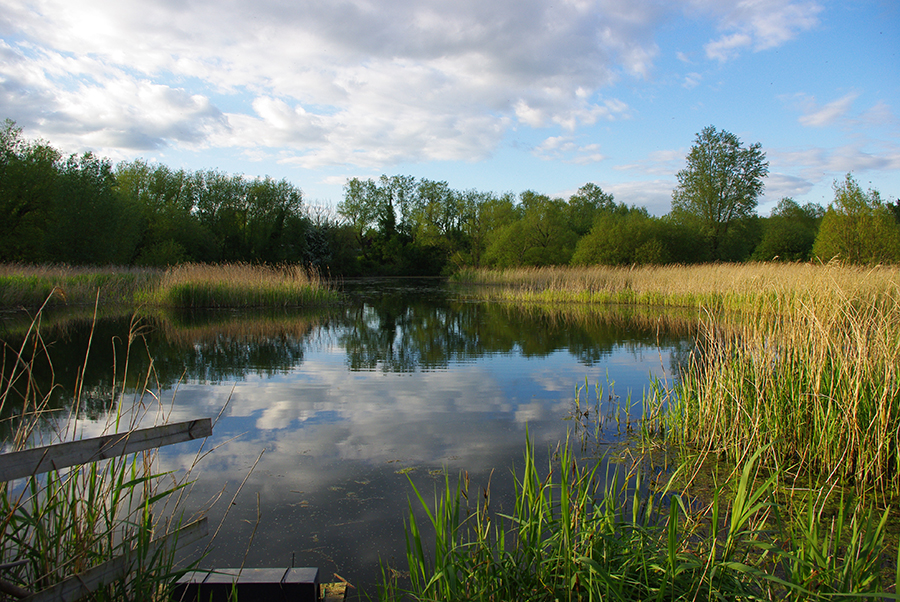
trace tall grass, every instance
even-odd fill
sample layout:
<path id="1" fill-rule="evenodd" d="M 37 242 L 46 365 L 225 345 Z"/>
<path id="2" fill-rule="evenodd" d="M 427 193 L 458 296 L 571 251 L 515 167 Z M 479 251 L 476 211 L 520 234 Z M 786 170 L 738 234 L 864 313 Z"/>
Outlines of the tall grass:
<path id="1" fill-rule="evenodd" d="M 184 264 L 167 270 L 156 288 L 138 295 L 135 300 L 142 303 L 175 307 L 213 308 L 218 307 L 279 307 L 323 304 L 336 301 L 336 293 L 315 273 L 298 266 L 255 266 L 247 264 L 212 265 L 200 264 Z"/>
<path id="2" fill-rule="evenodd" d="M 760 475 L 760 452 L 748 458 L 730 483 L 727 504 L 725 485 L 719 487 L 710 502 L 702 505 L 665 487 L 654 491 L 638 469 L 625 472 L 594 461 L 582 468 L 566 441 L 545 470 L 539 469 L 531 443 L 527 444 L 523 469 L 516 474 L 516 502 L 507 514 L 492 508 L 489 489 L 472 491 L 464 474 L 454 487 L 447 478 L 430 503 L 414 485 L 415 499 L 410 504 L 407 532 L 408 585 L 404 587 L 394 572 L 386 573 L 381 593 L 383 599 L 395 599 L 405 594 L 420 600 L 815 600 L 895 598 L 887 592 L 897 587 L 895 578 L 882 572 L 886 513 L 880 515 L 850 506 L 828 526 L 814 504 L 800 521 L 784 522 L 773 494 L 776 477 Z"/>
<path id="3" fill-rule="evenodd" d="M 98 299 L 104 304 L 146 305 L 185 308 L 258 307 L 288 307 L 334 303 L 339 296 L 316 272 L 294 265 L 271 266 L 242 264 L 185 264 L 162 270 L 130 268 L 75 268 L 67 266 L 34 266 L 19 264 L 0 264 L 0 308 L 30 308 L 85 304 L 91 305 Z"/>
<path id="4" fill-rule="evenodd" d="M 7 584 L 6 592 L 18 590 L 20 595 L 46 589 L 71 576 L 123 556 L 132 570 L 126 576 L 108 582 L 92 596 L 99 600 L 165 600 L 175 579 L 189 567 L 177 568 L 174 545 L 157 545 L 157 538 L 173 532 L 183 522 L 175 493 L 187 485 L 187 476 L 159 474 L 155 451 L 133 454 L 0 484 L 0 579 Z M 16 424 L 15 437 L 1 446 L 6 452 L 80 437 L 75 419 L 65 416 L 48 415 L 49 392 L 38 388 L 30 376 L 36 357 L 46 353 L 38 314 L 22 346 L 12 349 L 4 345 L 4 353 L 17 356 L 0 371 L 0 409 L 5 408 Z M 129 366 L 121 367 L 121 383 L 108 400 L 110 419 L 101 430 L 119 433 L 129 431 L 146 419 L 165 420 L 166 411 L 145 388 L 130 399 L 123 388 Z M 81 386 L 76 385 L 71 416 L 77 416 L 81 398 Z M 49 423 L 58 425 L 55 430 L 46 430 Z M 129 340 L 129 349 L 136 335 L 134 330 Z M 152 375 L 148 372 L 143 381 L 148 383 Z"/>
<path id="5" fill-rule="evenodd" d="M 462 271 L 453 278 L 456 282 L 482 285 L 475 294 L 487 299 L 532 302 L 612 303 L 734 309 L 760 306 L 771 308 L 773 303 L 788 303 L 788 307 L 798 298 L 803 298 L 807 290 L 836 287 L 861 293 L 895 290 L 900 279 L 900 268 L 880 266 L 876 268 L 838 265 L 745 263 L 741 264 L 715 264 L 623 267 L 602 266 L 525 268 L 498 270 L 484 269 Z"/>
<path id="6" fill-rule="evenodd" d="M 776 301 L 769 311 L 744 312 L 733 329 L 722 329 L 714 315 L 708 316 L 698 350 L 673 393 L 670 411 L 670 435 L 676 441 L 716 452 L 735 462 L 764 447 L 768 450 L 766 461 L 821 482 L 854 487 L 859 494 L 892 503 L 900 493 L 900 296 L 896 287 L 879 291 L 832 286 L 797 295 L 792 303 Z"/>
<path id="7" fill-rule="evenodd" d="M 115 267 L 104 268 L 90 267 L 74 267 L 63 265 L 0 264 L 0 307 L 28 307 L 32 308 L 68 304 L 85 304 L 92 305 L 99 296 L 102 303 L 133 304 L 135 292 L 153 285 L 161 276 L 163 271 L 152 269 Z"/>

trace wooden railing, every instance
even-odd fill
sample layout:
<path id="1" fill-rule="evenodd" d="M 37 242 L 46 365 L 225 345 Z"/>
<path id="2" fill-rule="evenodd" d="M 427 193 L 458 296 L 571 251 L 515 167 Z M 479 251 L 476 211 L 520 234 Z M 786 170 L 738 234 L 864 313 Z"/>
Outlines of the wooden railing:
<path id="1" fill-rule="evenodd" d="M 20 451 L 0 454 L 0 482 L 29 477 L 52 471 L 206 437 L 212 434 L 211 420 L 207 418 L 154 427 Z M 67 578 L 52 586 L 37 592 L 32 592 L 0 578 L 0 591 L 25 602 L 73 602 L 110 583 L 123 578 L 132 572 L 137 560 L 136 553 L 126 547 L 123 554 L 85 571 Z M 207 519 L 203 517 L 152 541 L 148 550 L 141 550 L 151 555 L 163 549 L 171 551 L 196 542 L 208 535 Z"/>

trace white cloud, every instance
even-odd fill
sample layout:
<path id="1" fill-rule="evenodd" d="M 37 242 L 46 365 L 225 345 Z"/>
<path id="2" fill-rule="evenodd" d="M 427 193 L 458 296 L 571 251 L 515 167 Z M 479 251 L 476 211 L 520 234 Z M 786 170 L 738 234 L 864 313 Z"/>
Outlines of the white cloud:
<path id="1" fill-rule="evenodd" d="M 605 155 L 600 152 L 600 146 L 596 144 L 578 145 L 572 137 L 561 136 L 547 138 L 539 145 L 533 149 L 533 155 L 545 160 L 557 160 L 580 165 L 600 162 L 606 159 Z"/>
<path id="2" fill-rule="evenodd" d="M 858 96 L 858 93 L 851 92 L 839 99 L 831 102 L 821 107 L 816 104 L 814 99 L 809 99 L 807 103 L 808 111 L 798 119 L 802 125 L 810 127 L 821 127 L 833 124 L 847 114 Z"/>
<path id="3" fill-rule="evenodd" d="M 702 80 L 702 75 L 695 72 L 691 72 L 686 75 L 683 82 L 682 86 L 687 89 L 692 89 L 696 87 Z"/>
<path id="4" fill-rule="evenodd" d="M 671 209 L 671 194 L 677 183 L 674 178 L 668 179 L 647 180 L 612 184 L 602 186 L 603 190 L 613 194 L 617 203 L 622 203 L 646 208 L 652 215 L 661 216 L 669 213 Z"/>
<path id="5" fill-rule="evenodd" d="M 718 59 L 748 46 L 760 49 L 780 44 L 815 24 L 819 5 L 809 2 L 691 0 L 670 5 L 650 0 L 513 0 L 444 2 L 440 0 L 315 0 L 287 4 L 275 0 L 171 3 L 91 0 L 8 0 L 1 23 L 8 34 L 0 44 L 0 112 L 18 120 L 28 134 L 50 136 L 56 144 L 89 146 L 113 156 L 169 146 L 232 148 L 248 156 L 269 157 L 310 168 L 331 164 L 379 168 L 402 162 L 477 160 L 490 156 L 511 130 L 519 127 L 560 129 L 571 134 L 596 123 L 630 118 L 631 110 L 623 100 L 604 97 L 603 91 L 615 81 L 650 78 L 659 50 L 655 37 L 660 25 L 688 7 L 704 19 L 713 18 L 724 35 L 707 48 Z M 701 76 L 692 72 L 683 83 L 694 86 Z"/>
<path id="6" fill-rule="evenodd" d="M 823 9 L 816 1 L 808 1 L 784 2 L 783 0 L 736 0 L 729 2 L 718 0 L 695 0 L 694 5 L 701 10 L 719 16 L 718 28 L 724 32 L 718 39 L 711 41 L 704 47 L 708 58 L 724 62 L 736 56 L 741 50 L 749 48 L 758 51 L 779 46 L 793 39 L 800 33 L 815 28 L 819 24 L 818 15 Z"/>
<path id="7" fill-rule="evenodd" d="M 48 0 L 36 5 L 21 0 L 8 7 L 15 36 L 0 49 L 13 60 L 3 60 L 1 110 L 35 130 L 53 121 L 64 131 L 76 124 L 93 146 L 147 149 L 179 144 L 293 149 L 291 161 L 308 166 L 332 163 L 368 166 L 400 161 L 478 159 L 491 152 L 511 125 L 574 128 L 624 116 L 624 103 L 596 100 L 598 90 L 621 76 L 646 77 L 657 51 L 652 35 L 663 14 L 652 2 L 601 0 L 550 4 L 544 0 L 481 2 L 333 2 L 322 0 L 286 5 L 272 0 L 252 3 L 202 1 L 178 4 Z M 171 126 L 147 127 L 148 102 L 162 104 L 155 120 L 172 119 Z M 225 109 L 227 97 L 240 97 L 239 106 L 252 106 L 252 112 Z M 24 97 L 43 99 L 26 107 Z"/>

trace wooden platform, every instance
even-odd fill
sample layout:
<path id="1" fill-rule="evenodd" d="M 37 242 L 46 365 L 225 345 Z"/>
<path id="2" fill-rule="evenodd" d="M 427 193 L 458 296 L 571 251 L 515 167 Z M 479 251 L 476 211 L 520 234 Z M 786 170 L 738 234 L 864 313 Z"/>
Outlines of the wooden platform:
<path id="1" fill-rule="evenodd" d="M 173 596 L 174 602 L 232 602 L 235 594 L 240 602 L 342 602 L 346 596 L 346 583 L 319 584 L 318 568 L 247 568 L 241 569 L 223 568 L 210 571 L 195 571 L 187 573 L 177 582 Z"/>

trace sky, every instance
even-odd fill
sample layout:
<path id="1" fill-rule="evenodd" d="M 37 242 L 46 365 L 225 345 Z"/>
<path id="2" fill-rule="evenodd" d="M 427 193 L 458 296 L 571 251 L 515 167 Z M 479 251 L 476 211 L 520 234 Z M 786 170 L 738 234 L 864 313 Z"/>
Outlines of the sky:
<path id="1" fill-rule="evenodd" d="M 766 216 L 781 197 L 827 205 L 833 198 L 833 183 L 851 172 L 864 188 L 876 188 L 886 200 L 900 197 L 900 4 L 894 0 L 123 0 L 0 0 L 0 119 L 13 119 L 28 139 L 42 138 L 65 153 L 93 152 L 116 162 L 140 158 L 172 167 L 285 178 L 303 190 L 306 204 L 335 207 L 347 178 L 405 175 L 447 182 L 453 189 L 519 193 L 527 189 L 565 199 L 589 181 L 614 194 L 616 202 L 646 207 L 654 216 L 669 213 L 677 175 L 699 131 L 710 125 L 737 135 L 745 146 L 759 142 L 771 165 L 758 213 Z"/>

